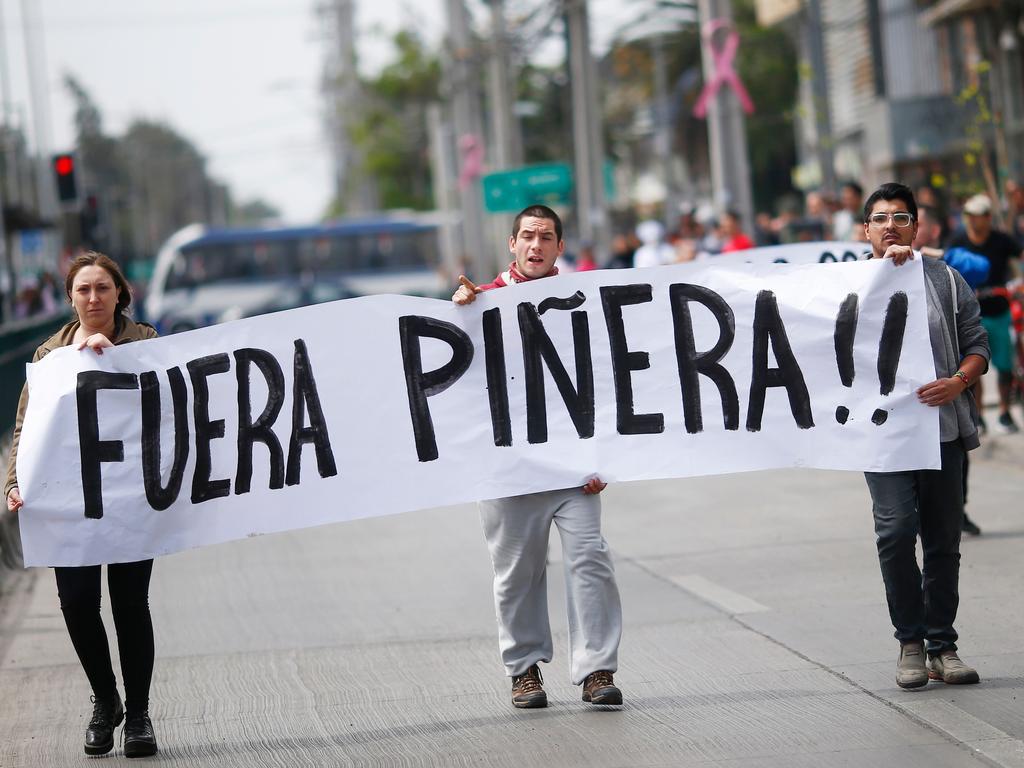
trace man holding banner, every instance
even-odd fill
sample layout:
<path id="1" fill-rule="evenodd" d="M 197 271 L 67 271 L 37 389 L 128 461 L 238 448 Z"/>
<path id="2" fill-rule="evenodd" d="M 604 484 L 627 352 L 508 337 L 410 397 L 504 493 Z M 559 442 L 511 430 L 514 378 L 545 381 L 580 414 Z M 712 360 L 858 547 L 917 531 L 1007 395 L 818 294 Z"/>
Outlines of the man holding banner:
<path id="1" fill-rule="evenodd" d="M 872 499 L 878 554 L 892 623 L 901 646 L 896 681 L 903 689 L 924 686 L 931 679 L 953 684 L 978 683 L 980 675 L 958 657 L 954 624 L 958 606 L 958 582 L 963 495 L 962 477 L 965 451 L 977 448 L 976 406 L 967 389 L 987 370 L 990 353 L 977 299 L 961 275 L 936 259 L 924 259 L 929 332 L 937 379 L 916 390 L 920 402 L 940 409 L 941 470 L 864 473 Z M 918 231 L 917 208 L 912 191 L 899 183 L 882 184 L 867 200 L 864 210 L 864 231 L 872 247 L 872 258 L 891 258 L 898 267 L 914 257 L 911 246 Z M 921 570 L 916 559 L 916 537 L 921 537 L 924 562 Z"/>
<path id="2" fill-rule="evenodd" d="M 539 708 L 548 706 L 538 662 L 549 662 L 553 656 L 546 583 L 548 541 L 552 522 L 559 528 L 566 576 L 571 678 L 574 685 L 583 685 L 582 701 L 598 705 L 622 705 L 622 693 L 613 681 L 622 626 L 620 600 L 608 545 L 600 532 L 600 494 L 607 485 L 595 476 L 581 488 L 572 488 L 480 501 L 481 519 L 495 574 L 494 589 L 501 655 L 512 684 L 512 704 L 518 708 Z M 515 218 L 508 247 L 515 260 L 491 283 L 477 287 L 463 276 L 452 300 L 457 306 L 473 303 L 478 292 L 556 275 L 555 259 L 563 253 L 562 223 L 554 210 L 538 204 L 524 209 Z"/>

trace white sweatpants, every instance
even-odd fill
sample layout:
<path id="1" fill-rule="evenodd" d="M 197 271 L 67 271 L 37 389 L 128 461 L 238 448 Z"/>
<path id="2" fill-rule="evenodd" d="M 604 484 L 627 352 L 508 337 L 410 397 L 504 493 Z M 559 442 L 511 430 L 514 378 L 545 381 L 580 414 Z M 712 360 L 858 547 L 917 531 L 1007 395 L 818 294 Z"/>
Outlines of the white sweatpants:
<path id="1" fill-rule="evenodd" d="M 600 531 L 601 504 L 599 495 L 587 495 L 579 488 L 572 488 L 480 502 L 481 519 L 494 570 L 494 591 L 501 657 L 509 676 L 519 675 L 536 662 L 550 662 L 553 652 L 547 601 L 546 568 L 550 525 L 554 522 L 561 536 L 567 597 L 570 675 L 573 684 L 580 685 L 588 674 L 601 670 L 615 671 L 622 626 L 620 600 L 609 549 Z"/>

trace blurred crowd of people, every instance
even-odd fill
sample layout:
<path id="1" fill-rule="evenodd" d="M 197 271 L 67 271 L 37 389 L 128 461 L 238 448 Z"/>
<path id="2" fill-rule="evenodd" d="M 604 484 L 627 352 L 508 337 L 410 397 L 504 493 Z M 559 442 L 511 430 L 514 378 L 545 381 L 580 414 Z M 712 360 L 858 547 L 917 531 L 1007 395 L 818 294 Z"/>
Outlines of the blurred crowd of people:
<path id="1" fill-rule="evenodd" d="M 592 243 L 581 242 L 574 253 L 567 253 L 563 266 L 569 270 L 642 267 L 684 262 L 750 248 L 802 242 L 834 241 L 845 242 L 864 242 L 863 216 L 864 190 L 857 181 L 849 180 L 842 183 L 838 195 L 812 190 L 800 197 L 788 196 L 780 199 L 775 212 L 761 211 L 756 213 L 752 231 L 745 232 L 740 214 L 732 210 L 716 212 L 712 205 L 683 203 L 674 228 L 667 228 L 652 216 L 642 217 L 637 226 L 619 230 L 612 238 L 609 258 L 605 264 L 597 264 Z M 955 234 L 967 228 L 963 210 L 968 198 L 952 199 L 935 187 L 924 185 L 915 190 L 916 199 L 939 228 L 931 245 L 937 248 L 950 245 Z M 1004 230 L 1019 243 L 1024 244 L 1024 184 L 1010 180 L 1006 184 L 1003 206 L 989 202 L 995 228 Z"/>
<path id="2" fill-rule="evenodd" d="M 55 313 L 64 301 L 61 291 L 60 278 L 50 271 L 42 271 L 36 276 L 23 281 L 13 301 L 12 314 L 12 320 L 21 320 L 40 315 Z"/>
<path id="3" fill-rule="evenodd" d="M 73 261 L 87 251 L 83 246 L 73 248 L 64 248 L 52 261 L 36 262 L 45 265 L 40 267 L 25 266 L 17 271 L 16 280 L 4 270 L 0 274 L 0 325 L 35 319 L 68 312 L 68 303 L 64 288 L 64 280 Z M 133 295 L 137 301 L 145 294 L 145 284 L 133 280 L 130 284 Z"/>
<path id="4" fill-rule="evenodd" d="M 863 189 L 856 182 L 845 182 L 837 198 L 814 191 L 808 192 L 802 201 L 794 197 L 781 199 L 776 213 L 757 212 L 752 232 L 745 231 L 740 213 L 730 209 L 718 212 L 709 204 L 683 203 L 674 229 L 668 229 L 654 218 L 644 218 L 633 229 L 618 232 L 612 239 L 610 258 L 604 266 L 611 268 L 645 267 L 682 262 L 753 248 L 799 242 L 836 241 L 865 241 L 862 224 Z M 576 256 L 568 256 L 566 266 L 571 269 L 581 269 L 575 264 L 579 254 L 584 254 L 585 268 L 596 268 L 590 243 L 581 243 Z"/>

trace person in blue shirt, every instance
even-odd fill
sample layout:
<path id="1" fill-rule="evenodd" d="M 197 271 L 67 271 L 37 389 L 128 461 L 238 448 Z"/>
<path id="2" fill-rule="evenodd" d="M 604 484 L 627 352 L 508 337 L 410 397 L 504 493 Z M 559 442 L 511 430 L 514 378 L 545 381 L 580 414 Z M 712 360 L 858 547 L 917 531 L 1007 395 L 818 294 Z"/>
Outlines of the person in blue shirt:
<path id="1" fill-rule="evenodd" d="M 939 247 L 941 242 L 944 217 L 938 209 L 932 206 L 918 205 L 918 231 L 913 243 L 913 248 L 920 251 L 924 256 L 943 260 L 948 265 L 959 272 L 971 288 L 976 290 L 988 278 L 990 267 L 989 261 L 983 256 L 962 247 L 955 247 L 945 250 Z M 969 516 L 965 509 L 962 522 L 962 531 L 973 536 L 981 535 L 981 529 Z M 968 487 L 969 454 L 965 452 L 963 471 L 963 491 L 965 508 L 967 503 Z"/>

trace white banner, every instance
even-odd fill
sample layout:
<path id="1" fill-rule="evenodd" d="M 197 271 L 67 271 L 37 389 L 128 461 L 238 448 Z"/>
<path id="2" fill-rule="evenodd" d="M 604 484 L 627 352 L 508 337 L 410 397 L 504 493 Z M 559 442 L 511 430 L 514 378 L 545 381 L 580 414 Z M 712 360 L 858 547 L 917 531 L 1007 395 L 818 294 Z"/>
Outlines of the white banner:
<path id="1" fill-rule="evenodd" d="M 826 241 L 821 242 L 797 243 L 756 248 L 716 255 L 705 256 L 705 260 L 717 264 L 730 264 L 747 263 L 756 264 L 773 263 L 806 264 L 847 262 L 869 259 L 872 247 L 867 242 Z"/>
<path id="2" fill-rule="evenodd" d="M 791 467 L 861 470 L 900 470 L 939 467 L 938 411 L 919 404 L 914 390 L 936 377 L 928 337 L 922 264 L 917 260 L 897 269 L 888 261 L 806 265 L 705 262 L 639 270 L 596 271 L 551 278 L 487 292 L 467 308 L 432 299 L 391 296 L 359 298 L 277 313 L 94 353 L 65 348 L 28 367 L 30 402 L 20 444 L 18 474 L 25 505 L 20 515 L 25 558 L 28 565 L 73 565 L 132 561 L 246 536 L 483 499 L 582 485 L 594 475 L 611 482 Z"/>

